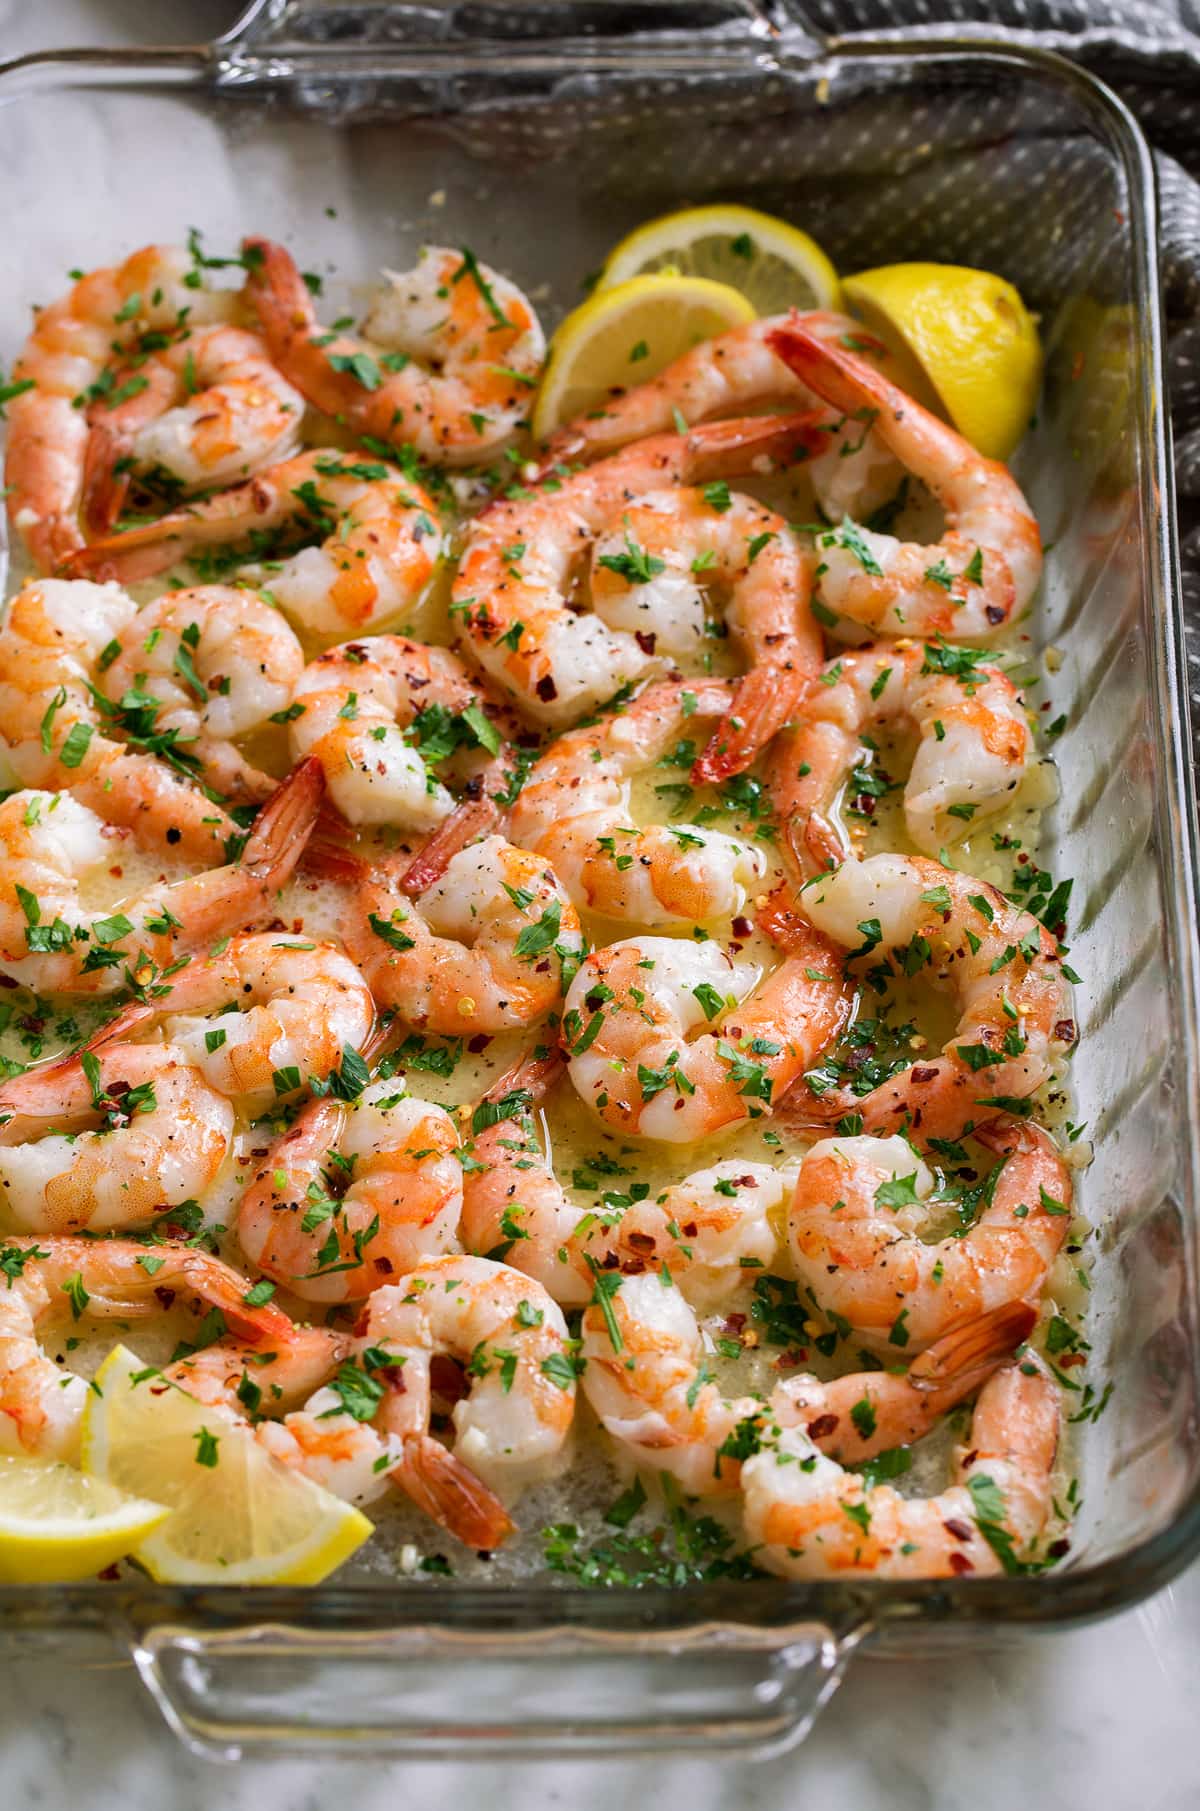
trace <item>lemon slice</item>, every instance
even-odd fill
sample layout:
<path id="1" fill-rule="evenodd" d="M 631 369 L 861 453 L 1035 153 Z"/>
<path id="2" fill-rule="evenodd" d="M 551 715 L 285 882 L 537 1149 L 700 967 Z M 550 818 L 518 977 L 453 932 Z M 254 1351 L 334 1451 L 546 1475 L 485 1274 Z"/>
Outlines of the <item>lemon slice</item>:
<path id="1" fill-rule="evenodd" d="M 666 365 L 701 341 L 754 320 L 754 307 L 734 289 L 710 280 L 672 275 L 646 275 L 596 293 L 566 317 L 553 336 L 548 362 L 533 414 L 533 432 L 540 440 L 562 423 L 602 406 L 615 393 L 655 377 Z"/>
<path id="2" fill-rule="evenodd" d="M 67 1464 L 19 1456 L 0 1455 L 0 1582 L 63 1583 L 90 1577 L 129 1553 L 164 1521 L 170 1511 L 161 1504 L 131 1495 L 104 1480 L 87 1476 Z"/>
<path id="3" fill-rule="evenodd" d="M 148 1494 L 170 1508 L 169 1517 L 137 1543 L 136 1558 L 160 1581 L 178 1583 L 315 1583 L 325 1578 L 369 1537 L 373 1525 L 357 1510 L 272 1458 L 246 1427 L 163 1380 L 160 1372 L 143 1366 L 130 1350 L 118 1345 L 98 1370 L 82 1423 L 83 1470 L 124 1489 Z"/>
<path id="4" fill-rule="evenodd" d="M 908 263 L 881 267 L 843 279 L 843 292 L 850 311 L 883 340 L 897 359 L 899 383 L 925 405 L 948 417 L 961 434 L 989 458 L 1008 459 L 1031 421 L 1041 383 L 1042 351 L 1036 326 L 1017 290 L 1002 277 L 978 269 L 932 263 Z"/>
<path id="5" fill-rule="evenodd" d="M 839 286 L 836 271 L 821 247 L 806 233 L 784 221 L 750 208 L 734 205 L 713 205 L 693 208 L 662 216 L 640 227 L 621 241 L 608 258 L 598 285 L 602 291 L 643 273 L 670 272 L 718 281 L 741 292 L 759 315 L 777 314 L 794 306 L 804 310 L 838 308 Z"/>

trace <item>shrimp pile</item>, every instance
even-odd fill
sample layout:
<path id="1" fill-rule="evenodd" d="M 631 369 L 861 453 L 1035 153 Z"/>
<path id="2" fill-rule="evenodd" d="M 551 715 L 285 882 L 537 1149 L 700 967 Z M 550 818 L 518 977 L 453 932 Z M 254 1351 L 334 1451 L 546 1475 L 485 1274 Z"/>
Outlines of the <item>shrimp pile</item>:
<path id="1" fill-rule="evenodd" d="M 780 316 L 713 338 L 535 447 L 529 426 L 547 343 L 528 296 L 469 250 L 434 246 L 384 281 L 362 319 L 319 320 L 320 287 L 279 243 L 251 235 L 232 259 L 155 245 L 85 276 L 38 314 L 8 390 L 7 507 L 30 566 L 0 625 L 0 1012 L 0 1449 L 77 1463 L 86 1383 L 53 1321 L 152 1323 L 175 1300 L 208 1330 L 151 1373 L 150 1395 L 181 1389 L 323 1490 L 479 1553 L 530 1537 L 526 1492 L 563 1487 L 583 1446 L 599 1447 L 626 1484 L 609 1526 L 661 1505 L 722 1575 L 941 1577 L 1045 1568 L 1063 1554 L 1074 1496 L 1060 1389 L 1087 1360 L 1072 1308 L 1080 1242 L 1072 1129 L 1056 1107 L 1078 1031 L 1064 931 L 1068 899 L 1014 833 L 1043 763 L 1009 645 L 1041 575 L 1039 528 L 1014 478 L 896 387 L 884 349 L 832 314 Z M 563 1523 L 543 1530 L 551 1563 L 584 1576 L 598 1564 Z M 898 1485 L 920 1441 L 923 1495 Z"/>

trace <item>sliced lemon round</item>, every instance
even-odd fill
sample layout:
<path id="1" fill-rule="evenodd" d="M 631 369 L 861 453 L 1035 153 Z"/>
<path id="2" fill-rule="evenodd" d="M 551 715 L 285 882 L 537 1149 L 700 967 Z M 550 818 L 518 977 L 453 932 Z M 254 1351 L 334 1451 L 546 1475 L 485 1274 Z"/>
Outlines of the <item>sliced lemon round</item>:
<path id="1" fill-rule="evenodd" d="M 747 299 L 729 286 L 704 279 L 674 275 L 646 275 L 595 293 L 563 320 L 553 337 L 549 358 L 533 414 L 533 431 L 540 440 L 564 422 L 602 406 L 616 394 L 654 377 L 672 361 L 702 341 L 755 319 L 755 311 Z"/>
<path id="2" fill-rule="evenodd" d="M 178 1583 L 317 1583 L 329 1575 L 371 1535 L 373 1525 L 357 1510 L 269 1456 L 247 1427 L 164 1380 L 159 1371 L 143 1366 L 130 1350 L 118 1345 L 99 1369 L 84 1414 L 81 1449 L 84 1471 L 122 1488 L 152 1496 L 172 1512 L 136 1546 L 136 1558 L 160 1581 Z"/>
<path id="3" fill-rule="evenodd" d="M 1041 383 L 1042 351 L 1036 325 L 1016 288 L 1000 276 L 978 269 L 932 263 L 908 263 L 881 267 L 843 279 L 843 291 L 849 310 L 884 341 L 897 360 L 898 381 L 923 404 L 944 415 L 981 452 L 994 459 L 1008 459 L 1031 421 Z"/>
<path id="4" fill-rule="evenodd" d="M 0 1582 L 63 1583 L 88 1578 L 130 1553 L 166 1519 L 170 1511 L 163 1504 L 132 1495 L 102 1479 L 88 1476 L 68 1464 L 0 1454 Z"/>
<path id="5" fill-rule="evenodd" d="M 607 260 L 598 285 L 603 291 L 638 275 L 664 271 L 718 281 L 738 290 L 762 316 L 797 307 L 804 310 L 836 308 L 840 303 L 837 272 L 820 246 L 803 230 L 775 217 L 744 206 L 717 204 L 683 210 L 657 218 L 636 229 L 618 244 Z"/>

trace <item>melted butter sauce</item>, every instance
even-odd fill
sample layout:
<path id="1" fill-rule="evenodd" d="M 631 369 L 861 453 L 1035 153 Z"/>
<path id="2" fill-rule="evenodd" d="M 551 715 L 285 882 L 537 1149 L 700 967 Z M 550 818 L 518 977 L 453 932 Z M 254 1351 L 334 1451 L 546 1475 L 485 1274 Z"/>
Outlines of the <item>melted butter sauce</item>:
<path id="1" fill-rule="evenodd" d="M 783 1116 L 768 1116 L 695 1146 L 679 1147 L 617 1137 L 599 1125 L 565 1079 L 540 1117 L 555 1169 L 582 1213 L 604 1206 L 605 1191 L 624 1194 L 635 1184 L 653 1195 L 722 1157 L 770 1162 L 793 1174 L 814 1136 Z M 542 1568 L 539 1528 L 568 1519 L 593 1529 L 627 1465 L 598 1430 L 581 1393 L 577 1429 L 558 1476 L 523 1496 L 518 1518 L 524 1533 L 490 1564 L 454 1550 L 453 1567 L 460 1576 L 525 1576 Z M 755 843 L 768 857 L 768 874 L 735 926 L 717 923 L 677 932 L 685 941 L 704 934 L 770 972 L 780 957 L 753 925 L 754 909 L 783 873 L 764 822 L 704 789 L 685 798 L 661 788 L 681 785 L 687 765 L 667 763 L 638 777 L 631 792 L 636 822 L 705 821 Z M 1036 761 L 1002 814 L 980 822 L 949 853 L 952 865 L 1007 889 L 1017 856 L 1036 860 L 1041 813 L 1055 796 L 1056 777 L 1050 761 Z M 457 1057 L 450 1075 L 410 1067 L 403 1083 L 413 1094 L 454 1109 L 470 1107 L 537 1037 L 472 1038 L 467 1026 L 462 1040 L 426 1039 L 431 1048 L 450 1043 Z M 3 996 L 10 1010 L 0 1052 L 17 1062 L 55 1055 L 103 1017 L 102 1003 L 37 1000 L 19 990 Z M 780 1350 L 761 1341 L 752 1318 L 745 1322 L 741 1355 L 732 1360 L 718 1343 L 728 1315 L 751 1313 L 753 1273 L 717 1314 L 702 1322 L 708 1365 L 730 1393 L 769 1392 L 780 1376 Z M 269 1149 L 272 1127 L 239 1122 L 230 1159 L 200 1205 L 224 1257 L 241 1265 L 235 1229 L 239 1195 Z M 419 1567 L 421 1554 L 440 1551 L 446 1540 L 396 1497 L 370 1509 L 379 1533 L 353 1563 L 356 1571 L 383 1575 Z M 876 801 L 871 818 L 857 817 L 841 799 L 833 811 L 859 855 L 884 850 L 912 853 L 903 820 L 902 789 L 912 747 L 881 745 L 875 763 L 902 783 Z M 184 874 L 126 840 L 84 890 L 83 904 L 90 911 L 111 911 L 137 892 L 170 884 Z M 281 893 L 274 927 L 338 942 L 346 889 L 299 873 Z M 1034 1343 L 1042 1344 L 1053 1316 L 1078 1324 L 1086 1304 L 1086 1222 L 1076 1217 L 1064 1251 L 1052 1270 Z M 889 990 L 885 1011 L 889 1026 L 911 1026 L 905 1038 L 912 1055 L 941 1045 L 951 1033 L 953 1014 L 945 997 L 914 984 Z M 88 1374 L 117 1338 L 128 1337 L 147 1362 L 162 1362 L 180 1333 L 169 1315 L 159 1324 L 106 1325 L 57 1356 Z M 970 1423 L 962 1410 L 914 1450 L 914 1468 L 898 1482 L 905 1491 L 926 1492 L 943 1487 L 951 1444 Z M 395 630 L 441 645 L 452 645 L 448 567 L 443 568 L 420 605 Z M 1088 1146 L 1068 1138 L 1072 1100 L 1065 1076 L 1055 1076 L 1037 1097 L 1037 1116 L 1061 1138 L 1068 1163 L 1083 1165 Z M 797 521 L 810 521 L 814 509 L 803 484 L 776 480 L 739 484 Z M 1045 688 L 1028 634 L 1019 628 L 1002 651 L 1036 704 Z M 284 733 L 271 731 L 244 745 L 248 758 L 280 776 L 289 763 Z M 824 1375 L 861 1368 L 864 1359 L 851 1338 L 826 1359 L 806 1347 L 804 1365 Z M 726 673 L 739 670 L 729 642 L 714 636 L 684 670 Z M 588 942 L 600 944 L 636 934 L 637 927 L 585 920 Z M 897 525 L 900 536 L 929 536 L 929 510 L 914 506 Z M 942 1237 L 955 1225 L 953 1209 L 926 1217 L 921 1237 Z M 1069 1440 L 1059 1458 L 1056 1499 L 1065 1503 L 1071 1468 Z M 301 1319 L 324 1312 L 280 1293 L 280 1301 Z M 704 1500 L 703 1512 L 730 1520 L 735 1504 Z M 309 657 L 340 638 L 302 636 Z M 788 1276 L 785 1227 L 780 1223 L 777 1271 Z M 456 479 L 451 485 L 461 498 L 478 501 L 478 486 Z M 870 997 L 859 1002 L 858 1017 L 879 1016 L 881 1003 Z M 169 586 L 170 579 L 135 589 L 144 602 Z M 815 1314 L 810 1325 L 814 1338 L 830 1330 Z"/>

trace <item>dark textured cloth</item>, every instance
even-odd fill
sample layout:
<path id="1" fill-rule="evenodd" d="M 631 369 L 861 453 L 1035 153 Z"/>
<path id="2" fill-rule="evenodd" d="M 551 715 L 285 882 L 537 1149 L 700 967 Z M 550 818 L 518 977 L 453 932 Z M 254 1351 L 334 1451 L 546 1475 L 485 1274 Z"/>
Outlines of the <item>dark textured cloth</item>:
<path id="1" fill-rule="evenodd" d="M 1200 733 L 1200 0 L 789 0 L 789 11 L 803 20 L 815 37 L 835 36 L 852 44 L 855 36 L 899 32 L 925 41 L 970 36 L 1037 45 L 1072 58 L 1117 90 L 1138 119 L 1156 153 L 1161 211 L 1160 247 L 1167 323 L 1167 366 L 1179 503 L 1189 687 L 1195 724 Z"/>

